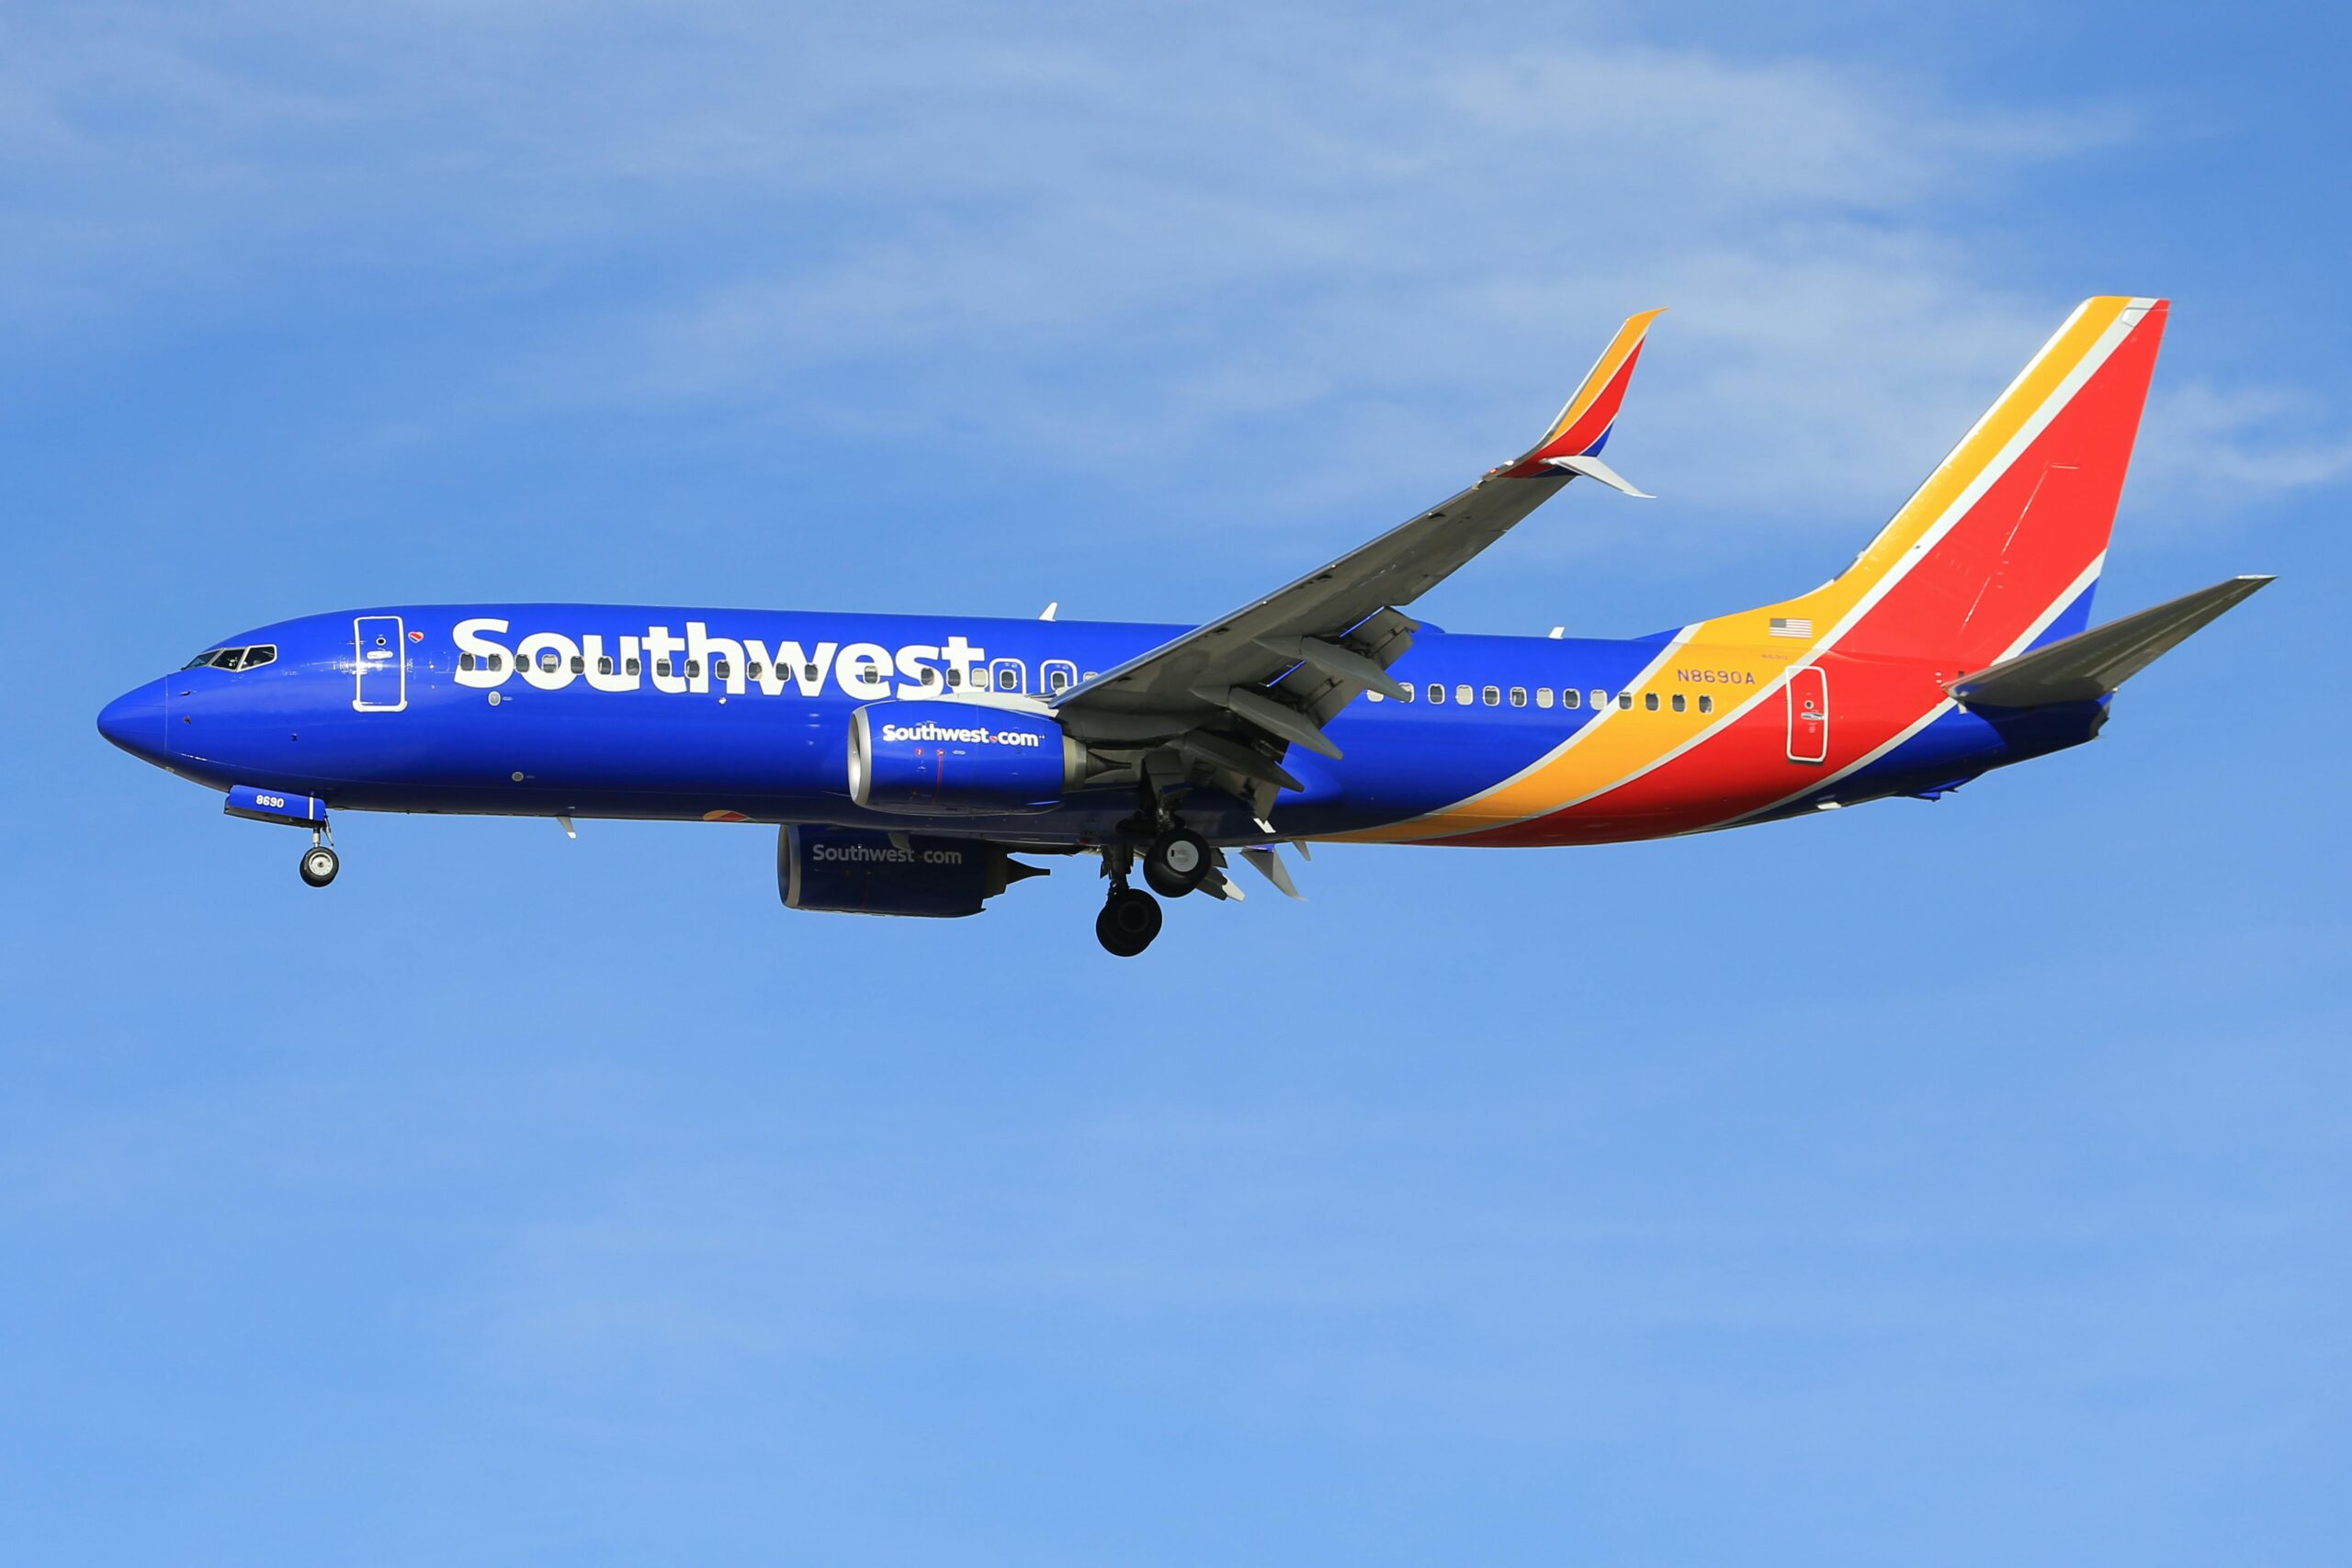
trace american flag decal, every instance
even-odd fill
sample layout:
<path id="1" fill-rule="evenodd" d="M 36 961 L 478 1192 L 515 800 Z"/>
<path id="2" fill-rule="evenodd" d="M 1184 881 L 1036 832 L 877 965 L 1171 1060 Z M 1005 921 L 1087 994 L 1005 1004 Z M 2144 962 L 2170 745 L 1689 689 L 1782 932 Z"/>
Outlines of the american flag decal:
<path id="1" fill-rule="evenodd" d="M 1786 637 L 1809 638 L 1815 634 L 1811 618 L 1796 617 L 1771 617 L 1768 628 L 1770 636 Z"/>

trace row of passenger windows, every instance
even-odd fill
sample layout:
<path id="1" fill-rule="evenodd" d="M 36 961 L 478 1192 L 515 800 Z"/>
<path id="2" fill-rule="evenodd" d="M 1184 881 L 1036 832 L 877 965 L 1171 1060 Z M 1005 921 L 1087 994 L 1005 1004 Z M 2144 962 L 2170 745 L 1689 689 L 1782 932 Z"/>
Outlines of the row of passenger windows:
<path id="1" fill-rule="evenodd" d="M 1596 711 L 1613 704 L 1622 710 L 1633 710 L 1637 694 L 1626 691 L 1533 688 L 1514 685 L 1507 690 L 1510 707 L 1580 709 L 1589 701 Z M 1019 660 L 1001 660 L 970 671 L 970 689 L 1021 694 L 1026 687 L 1026 668 Z M 251 668 L 276 657 L 275 647 L 225 650 L 198 656 L 189 666 L 216 662 L 225 668 Z M 1501 706 L 1506 699 L 1503 687 L 1462 683 L 1451 687 L 1451 701 L 1459 705 Z M 1045 689 L 1057 694 L 1068 689 L 1080 679 L 1074 664 L 1054 660 L 1040 667 Z M 1646 711 L 1689 712 L 1690 698 L 1687 694 L 1639 693 L 1640 703 Z M 704 671 L 701 660 L 654 660 L 656 677 L 700 679 Z M 639 676 L 643 661 L 635 655 L 617 661 L 609 655 L 595 659 L 597 674 Z M 459 655 L 459 670 L 501 672 L 506 667 L 503 654 L 494 652 L 480 658 L 469 652 Z M 963 688 L 963 671 L 925 667 L 921 670 L 920 685 Z M 542 650 L 537 664 L 545 674 L 561 671 L 565 662 L 554 650 Z M 1440 706 L 1449 702 L 1449 687 L 1432 682 L 1425 687 L 1426 702 Z M 734 678 L 731 661 L 718 658 L 710 662 L 710 678 L 723 682 Z M 813 686 L 824 679 L 824 667 L 811 662 L 801 667 L 800 679 Z M 749 660 L 743 667 L 744 678 L 757 682 L 768 673 L 763 661 Z M 1714 696 L 1703 693 L 1696 697 L 1696 712 L 1714 713 Z M 568 660 L 571 675 L 586 674 L 586 659 L 575 653 Z M 775 679 L 791 679 L 789 667 L 776 665 Z M 1408 704 L 1419 699 L 1408 685 L 1402 699 Z M 1372 702 L 1384 701 L 1382 693 L 1367 693 Z M 521 671 L 528 662 L 517 655 L 514 667 Z M 232 660 L 243 654 L 252 656 L 242 666 Z M 883 676 L 871 683 L 888 684 Z"/>
<path id="2" fill-rule="evenodd" d="M 1459 705 L 1499 706 L 1505 701 L 1503 689 L 1492 684 L 1476 688 L 1466 683 L 1453 685 L 1451 700 Z M 1538 687 L 1531 694 L 1533 705 L 1546 710 L 1557 705 L 1571 711 L 1583 706 L 1589 694 L 1577 689 L 1565 689 L 1556 694 L 1549 687 Z M 1614 705 L 1623 711 L 1634 709 L 1637 694 L 1630 691 L 1611 692 L 1596 687 L 1589 692 L 1590 705 L 1597 710 Z M 1682 713 L 1690 710 L 1690 695 L 1675 692 L 1662 701 L 1660 693 L 1639 693 L 1641 705 L 1646 711 L 1657 712 L 1669 704 L 1672 712 Z M 1432 682 L 1425 687 L 1427 702 L 1442 705 L 1450 700 L 1447 685 Z M 1532 700 L 1529 687 L 1511 686 L 1507 696 L 1512 707 L 1527 707 Z M 1696 698 L 1696 711 L 1704 715 L 1714 712 L 1714 696 L 1702 694 Z M 1407 685 L 1402 700 L 1408 704 L 1417 700 L 1413 688 Z M 1367 693 L 1372 702 L 1384 701 L 1383 693 Z"/>
<path id="3" fill-rule="evenodd" d="M 968 689 L 1021 694 L 1026 690 L 1027 670 L 1022 660 L 999 660 L 989 666 L 971 670 Z M 1046 690 L 1057 694 L 1079 682 L 1078 667 L 1065 660 L 1046 661 L 1040 671 Z M 659 678 L 701 679 L 703 661 L 693 659 L 676 661 L 665 658 L 653 660 L 653 674 Z M 634 655 L 617 661 L 612 656 L 598 656 L 595 673 L 609 677 L 618 671 L 632 678 L 641 675 L 643 660 Z M 959 689 L 967 687 L 962 671 L 922 667 L 918 684 Z M 469 652 L 459 655 L 458 668 L 465 671 L 502 672 L 506 667 L 504 654 L 494 652 L 480 658 Z M 540 652 L 537 665 L 543 673 L 556 673 L 564 670 L 565 661 L 552 649 Z M 733 679 L 733 663 L 723 658 L 710 660 L 710 678 L 725 682 Z M 799 678 L 810 686 L 820 682 L 826 674 L 823 667 L 813 662 L 802 666 Z M 756 682 L 766 676 L 769 668 L 761 660 L 748 660 L 743 667 L 743 678 Z M 580 675 L 587 673 L 585 656 L 575 654 L 568 660 L 570 674 Z M 775 679 L 792 679 L 788 666 L 775 665 Z M 523 670 L 529 662 L 517 654 L 514 668 Z M 870 684 L 888 684 L 888 676 L 877 676 Z M 208 662 L 209 655 L 195 661 Z"/>
<path id="4" fill-rule="evenodd" d="M 233 671 L 253 669 L 274 661 L 278 655 L 276 645 L 255 645 L 249 647 L 207 650 L 192 658 L 183 668 L 187 669 L 209 666 Z"/>

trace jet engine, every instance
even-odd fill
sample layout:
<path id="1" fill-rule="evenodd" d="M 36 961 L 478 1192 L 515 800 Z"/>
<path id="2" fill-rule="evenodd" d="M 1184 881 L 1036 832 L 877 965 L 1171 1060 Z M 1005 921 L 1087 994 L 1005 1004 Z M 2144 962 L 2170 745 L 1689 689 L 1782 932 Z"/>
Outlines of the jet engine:
<path id="1" fill-rule="evenodd" d="M 783 903 L 795 909 L 912 917 L 954 918 L 979 913 L 985 902 L 1016 881 L 1046 874 L 1045 869 L 1014 861 L 1002 847 L 978 840 L 916 836 L 820 826 L 787 825 L 781 829 L 778 849 L 778 885 Z"/>
<path id="2" fill-rule="evenodd" d="M 991 816 L 1049 811 L 1088 775 L 1088 751 L 1051 716 L 979 705 L 884 702 L 863 705 L 852 715 L 847 767 L 849 793 L 859 807 L 895 814 Z"/>

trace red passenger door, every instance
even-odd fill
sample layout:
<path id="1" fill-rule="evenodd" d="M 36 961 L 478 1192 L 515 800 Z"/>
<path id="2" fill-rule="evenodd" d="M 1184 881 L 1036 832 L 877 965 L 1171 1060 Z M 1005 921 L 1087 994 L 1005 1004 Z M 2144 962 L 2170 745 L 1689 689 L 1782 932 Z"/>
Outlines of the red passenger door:
<path id="1" fill-rule="evenodd" d="M 1792 761 L 1809 764 L 1824 763 L 1827 753 L 1829 719 L 1826 671 L 1817 666 L 1807 666 L 1792 672 L 1784 689 L 1787 706 L 1787 754 Z"/>

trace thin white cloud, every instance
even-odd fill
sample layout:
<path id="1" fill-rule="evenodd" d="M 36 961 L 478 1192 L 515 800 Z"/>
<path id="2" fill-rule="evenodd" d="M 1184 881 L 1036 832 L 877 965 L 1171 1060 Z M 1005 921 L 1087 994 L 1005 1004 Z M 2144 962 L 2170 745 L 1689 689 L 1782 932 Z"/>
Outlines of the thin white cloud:
<path id="1" fill-rule="evenodd" d="M 1204 511 L 1242 517 L 1444 489 L 1514 447 L 1551 411 L 1622 312 L 1668 303 L 1624 449 L 1677 506 L 1773 512 L 1851 536 L 1896 502 L 2074 302 L 2008 283 L 1963 214 L 2049 161 L 2099 156 L 2132 133 L 2113 106 L 2021 110 L 1953 104 L 1927 82 L 1804 59 L 1758 59 L 1631 43 L 1600 14 L 1498 52 L 1485 28 L 1233 13 L 1176 29 L 1146 17 L 888 6 L 822 19 L 733 6 L 458 8 L 428 4 L 283 13 L 93 10 L 13 29 L 0 71 L 0 126 L 14 128 L 2 293 L 30 331 L 103 333 L 108 321 L 239 311 L 288 281 L 420 274 L 485 281 L 623 268 L 631 285 L 550 306 L 475 348 L 482 402 L 594 398 L 659 409 L 687 402 L 956 453 L 988 448 L 1097 472 L 1187 470 Z M 2341 446 L 2281 446 L 2261 390 L 2231 389 L 2199 417 L 2207 473 L 2258 474 L 2269 489 L 2336 479 Z"/>
<path id="2" fill-rule="evenodd" d="M 2152 395 L 2136 464 L 2143 481 L 2207 504 L 2338 482 L 2352 472 L 2352 435 L 2320 435 L 2309 432 L 2313 414 L 2306 400 L 2276 389 L 2222 389 L 2202 378 L 2160 386 Z"/>

